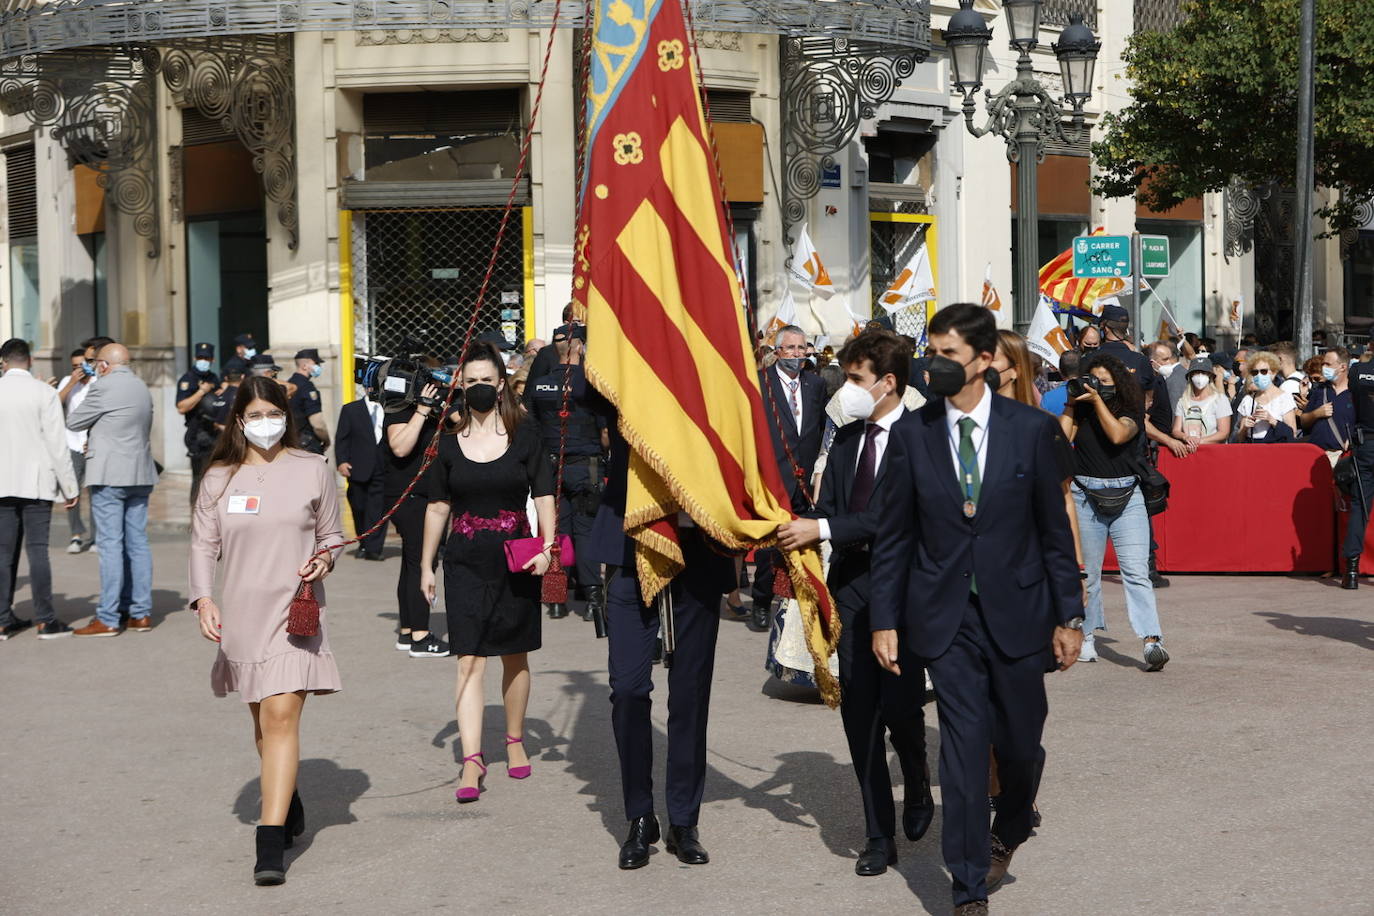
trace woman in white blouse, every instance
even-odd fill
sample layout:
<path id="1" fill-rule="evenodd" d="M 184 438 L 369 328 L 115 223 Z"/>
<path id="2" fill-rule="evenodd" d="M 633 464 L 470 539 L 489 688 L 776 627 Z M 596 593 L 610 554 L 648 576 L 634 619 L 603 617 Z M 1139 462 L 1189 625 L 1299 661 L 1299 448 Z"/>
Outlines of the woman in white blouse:
<path id="1" fill-rule="evenodd" d="M 1239 403 L 1237 411 L 1240 417 L 1238 441 L 1261 443 L 1288 442 L 1295 438 L 1297 427 L 1296 417 L 1297 407 L 1293 397 L 1280 387 L 1281 367 L 1278 357 L 1268 351 L 1250 354 L 1248 365 L 1250 381 L 1246 394 Z"/>

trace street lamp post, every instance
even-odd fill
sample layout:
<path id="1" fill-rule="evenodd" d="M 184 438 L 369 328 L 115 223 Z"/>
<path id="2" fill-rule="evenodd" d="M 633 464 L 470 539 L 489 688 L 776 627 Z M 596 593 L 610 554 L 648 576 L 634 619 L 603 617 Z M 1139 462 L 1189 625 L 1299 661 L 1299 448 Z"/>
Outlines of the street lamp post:
<path id="1" fill-rule="evenodd" d="M 992 132 L 1006 140 L 1008 160 L 1018 166 L 1018 236 L 1014 320 L 1017 329 L 1024 332 L 1031 322 L 1038 299 L 1038 201 L 1037 166 L 1044 158 L 1046 141 L 1054 137 L 1066 143 L 1077 142 L 1087 129 L 1082 108 L 1091 96 L 1092 75 L 1100 44 L 1077 12 L 1070 15 L 1070 24 L 1052 47 L 1059 62 L 1064 85 L 1063 100 L 1056 101 L 1034 75 L 1031 53 L 1037 45 L 1042 0 L 1003 0 L 1012 48 L 1018 52 L 1017 77 L 995 94 L 985 92 L 986 122 L 980 128 L 973 123 L 977 108 L 975 96 L 982 85 L 983 66 L 992 31 L 973 8 L 973 0 L 960 0 L 960 10 L 952 16 L 943 36 L 950 51 L 955 87 L 963 94 L 963 111 L 967 129 L 976 138 Z M 1072 108 L 1072 126 L 1064 125 L 1064 106 Z"/>

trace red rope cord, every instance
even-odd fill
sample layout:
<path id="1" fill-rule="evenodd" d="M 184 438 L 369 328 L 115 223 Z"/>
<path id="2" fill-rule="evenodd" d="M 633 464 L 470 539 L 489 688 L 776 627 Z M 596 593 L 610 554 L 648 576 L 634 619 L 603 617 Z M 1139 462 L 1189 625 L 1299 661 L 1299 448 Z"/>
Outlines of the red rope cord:
<path id="1" fill-rule="evenodd" d="M 520 155 L 484 275 L 473 308 L 459 356 L 460 367 L 466 358 L 480 313 L 497 263 L 502 242 L 509 224 L 521 183 L 525 176 L 533 135 L 541 106 L 563 0 L 556 0 L 535 96 L 525 134 L 522 140 Z M 439 418 L 438 427 L 425 449 L 422 464 L 399 498 L 384 514 L 379 521 L 366 531 L 333 547 L 320 548 L 313 556 L 325 556 L 334 550 L 341 550 L 352 544 L 359 542 L 382 527 L 408 498 L 437 456 L 438 444 L 443 431 L 443 419 L 451 404 L 457 388 L 458 378 L 456 374 L 449 382 Z"/>

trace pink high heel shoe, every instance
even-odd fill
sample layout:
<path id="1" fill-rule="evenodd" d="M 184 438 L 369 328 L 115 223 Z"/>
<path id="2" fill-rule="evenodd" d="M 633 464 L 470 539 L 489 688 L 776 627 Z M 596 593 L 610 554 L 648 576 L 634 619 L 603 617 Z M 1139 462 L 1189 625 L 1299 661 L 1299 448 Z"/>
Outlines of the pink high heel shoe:
<path id="1" fill-rule="evenodd" d="M 533 768 L 528 764 L 523 766 L 511 767 L 508 761 L 508 777 L 515 779 L 524 779 L 530 777 Z M 513 744 L 521 744 L 524 738 L 507 735 L 505 740 L 507 748 Z"/>
<path id="2" fill-rule="evenodd" d="M 482 790 L 482 784 L 488 768 L 484 765 L 483 752 L 480 751 L 472 755 L 463 758 L 463 763 L 474 762 L 481 772 L 479 778 L 477 787 L 459 787 L 454 795 L 459 803 L 466 803 L 478 801 Z"/>

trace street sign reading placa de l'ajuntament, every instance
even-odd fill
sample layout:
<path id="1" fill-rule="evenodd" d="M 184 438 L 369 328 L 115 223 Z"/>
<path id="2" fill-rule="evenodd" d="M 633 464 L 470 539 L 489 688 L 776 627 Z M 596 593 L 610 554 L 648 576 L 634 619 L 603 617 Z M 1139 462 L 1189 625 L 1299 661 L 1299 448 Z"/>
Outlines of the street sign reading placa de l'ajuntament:
<path id="1" fill-rule="evenodd" d="M 1170 272 L 1170 241 L 1168 237 L 1163 236 L 1141 235 L 1141 272 L 1144 277 L 1155 278 L 1167 277 Z"/>
<path id="2" fill-rule="evenodd" d="M 1130 252 L 1130 238 L 1126 236 L 1093 235 L 1075 237 L 1073 244 L 1073 275 L 1078 278 L 1096 279 L 1129 276 L 1131 271 Z"/>

